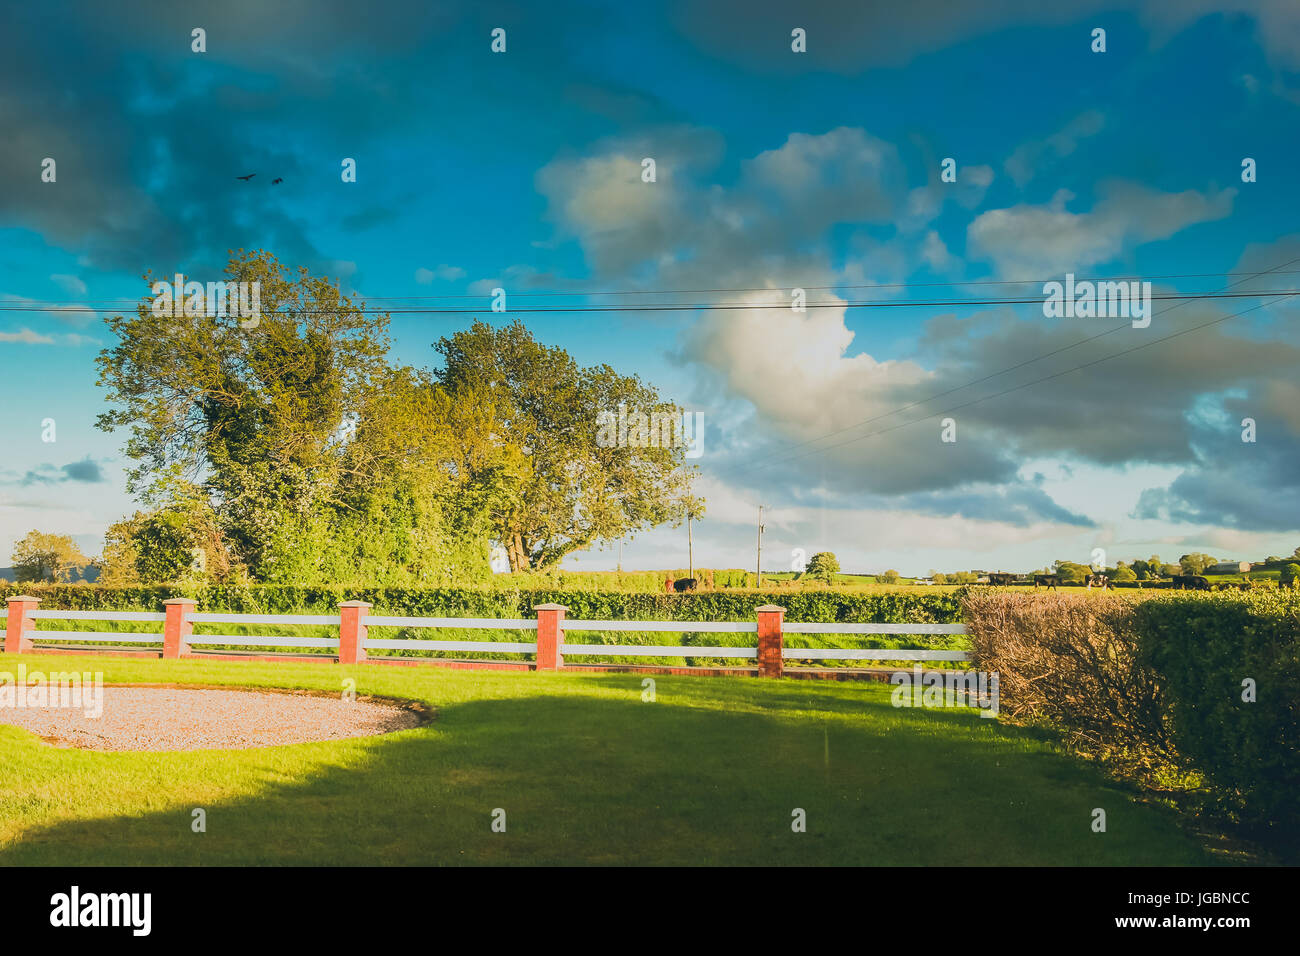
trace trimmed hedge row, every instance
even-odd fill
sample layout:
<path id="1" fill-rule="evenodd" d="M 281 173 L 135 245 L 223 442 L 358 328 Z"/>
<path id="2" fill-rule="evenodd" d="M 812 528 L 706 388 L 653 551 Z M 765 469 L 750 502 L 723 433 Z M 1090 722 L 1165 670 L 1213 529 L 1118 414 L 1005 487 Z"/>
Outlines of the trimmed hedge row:
<path id="1" fill-rule="evenodd" d="M 1288 829 L 1288 840 L 1300 842 L 1300 594 L 1290 591 L 1224 592 L 1145 602 L 1134 610 L 1135 623 L 1141 639 L 1139 659 L 1162 677 L 1171 737 L 1177 751 L 1202 772 L 1234 812 L 1249 820 L 1274 821 Z M 1253 685 L 1254 701 L 1248 703 L 1248 687 Z"/>
<path id="2" fill-rule="evenodd" d="M 1002 715 L 1009 720 L 1045 720 L 1065 730 L 1075 745 L 1133 766 L 1199 772 L 1220 808 L 1250 827 L 1289 857 L 1300 857 L 1300 592 L 1270 590 L 1166 593 L 1139 598 L 1115 595 L 1037 595 L 986 591 L 966 594 L 963 610 L 977 667 L 999 671 Z"/>
<path id="3" fill-rule="evenodd" d="M 786 608 L 786 619 L 799 622 L 888 623 L 953 623 L 961 621 L 959 592 L 922 592 L 840 593 L 822 590 L 796 594 L 788 591 L 700 592 L 669 595 L 557 589 L 504 590 L 465 588 L 355 588 L 264 585 L 187 587 L 176 585 L 116 587 L 83 584 L 41 585 L 9 583 L 0 588 L 0 599 L 26 592 L 41 599 L 45 608 L 88 610 L 102 609 L 159 611 L 166 598 L 193 597 L 202 612 L 279 614 L 296 613 L 336 613 L 340 601 L 361 599 L 374 605 L 372 613 L 392 615 L 533 618 L 535 604 L 560 603 L 569 608 L 568 617 L 580 619 L 624 620 L 755 621 L 757 607 L 774 603 Z"/>

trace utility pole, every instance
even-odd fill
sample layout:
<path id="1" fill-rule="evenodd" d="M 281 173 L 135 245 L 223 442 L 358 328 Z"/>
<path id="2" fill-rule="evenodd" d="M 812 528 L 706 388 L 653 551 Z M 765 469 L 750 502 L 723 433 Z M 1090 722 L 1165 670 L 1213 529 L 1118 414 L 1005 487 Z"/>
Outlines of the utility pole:
<path id="1" fill-rule="evenodd" d="M 762 512 L 766 506 L 759 504 L 758 509 L 757 544 L 756 573 L 756 587 L 761 588 L 761 547 L 762 535 L 765 529 L 762 520 Z"/>

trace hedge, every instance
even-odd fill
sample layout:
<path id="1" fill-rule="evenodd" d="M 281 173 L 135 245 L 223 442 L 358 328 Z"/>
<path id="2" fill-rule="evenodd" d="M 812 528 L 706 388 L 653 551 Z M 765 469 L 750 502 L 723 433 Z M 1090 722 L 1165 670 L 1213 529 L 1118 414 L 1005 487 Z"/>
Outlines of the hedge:
<path id="1" fill-rule="evenodd" d="M 967 593 L 962 604 L 976 666 L 1000 672 L 1001 710 L 1007 720 L 1045 720 L 1066 732 L 1069 742 L 1130 767 L 1199 773 L 1215 803 L 1289 857 L 1300 857 L 1300 592 L 1288 590 L 1162 593 L 1144 597 L 1100 594 L 1038 595 L 987 591 Z M 1243 700 L 1245 680 L 1254 681 L 1256 700 Z"/>
<path id="2" fill-rule="evenodd" d="M 1135 609 L 1135 623 L 1142 638 L 1140 658 L 1163 678 L 1172 741 L 1177 751 L 1203 773 L 1230 810 L 1245 820 L 1284 829 L 1287 841 L 1300 841 L 1300 593 L 1292 591 L 1198 594 L 1146 602 Z M 1255 701 L 1245 701 L 1247 681 L 1253 682 Z"/>

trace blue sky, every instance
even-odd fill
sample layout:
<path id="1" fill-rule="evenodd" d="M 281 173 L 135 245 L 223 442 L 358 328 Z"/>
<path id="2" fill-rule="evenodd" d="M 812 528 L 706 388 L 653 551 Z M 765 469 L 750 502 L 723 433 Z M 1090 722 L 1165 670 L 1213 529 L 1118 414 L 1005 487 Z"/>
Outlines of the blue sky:
<path id="1" fill-rule="evenodd" d="M 1111 559 L 1202 550 L 1224 557 L 1258 558 L 1300 545 L 1300 346 L 1295 299 L 1190 300 L 1138 329 L 1080 344 L 1107 320 L 1044 318 L 1040 304 L 846 309 L 850 301 L 1032 297 L 1063 274 L 1150 277 L 1158 293 L 1295 288 L 1299 235 L 1294 162 L 1300 101 L 1300 9 L 1289 3 L 1139 3 L 917 2 L 886 11 L 855 3 L 804 5 L 716 0 L 651 7 L 577 4 L 227 3 L 49 4 L 3 13 L 13 53 L 1 64 L 0 395 L 0 558 L 30 528 L 73 534 L 95 554 L 106 526 L 134 507 L 123 488 L 122 436 L 98 433 L 94 357 L 109 335 L 94 309 L 143 294 L 143 271 L 217 277 L 229 248 L 259 248 L 333 276 L 373 304 L 487 309 L 489 289 L 506 287 L 512 308 L 610 302 L 773 305 L 799 285 L 827 309 L 519 314 L 540 339 L 646 379 L 708 421 L 700 484 L 710 511 L 695 533 L 698 566 L 751 566 L 755 503 L 769 504 L 764 567 L 787 567 L 792 550 L 835 550 L 847 570 L 1032 567 L 1106 548 Z M 477 315 L 393 315 L 398 358 L 431 365 L 431 343 Z M 683 565 L 684 531 L 660 528 L 624 544 L 625 568 Z M 529 299 L 528 293 L 750 289 L 754 292 Z M 1262 304 L 1253 311 L 1113 359 L 1110 354 Z M 608 550 L 571 557 L 570 567 L 612 567 Z M 951 409 L 959 440 L 941 444 L 939 420 Z M 357 182 L 340 182 L 342 158 L 357 159 Z M 43 158 L 57 159 L 57 183 L 40 182 Z M 1257 420 L 1258 441 L 1241 442 L 1241 418 Z M 943 158 L 956 159 L 957 183 L 940 181 Z M 641 182 L 642 158 L 656 159 L 657 182 Z M 807 31 L 807 53 L 791 52 L 793 28 Z M 1257 161 L 1257 182 L 1241 181 L 1242 158 Z M 495 27 L 506 29 L 506 53 L 490 52 Z M 191 51 L 193 28 L 205 29 L 207 52 Z M 975 280 L 1037 280 L 1025 285 L 965 285 Z M 57 441 L 42 442 L 44 419 L 56 420 Z M 1097 27 L 1106 30 L 1106 52 L 1091 51 Z M 82 303 L 86 311 L 22 311 Z"/>

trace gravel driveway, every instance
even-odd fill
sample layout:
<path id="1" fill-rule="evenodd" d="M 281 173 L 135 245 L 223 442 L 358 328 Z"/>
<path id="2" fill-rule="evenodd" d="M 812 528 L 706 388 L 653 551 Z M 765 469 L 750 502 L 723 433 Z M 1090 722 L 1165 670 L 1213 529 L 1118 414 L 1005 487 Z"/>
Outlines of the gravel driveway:
<path id="1" fill-rule="evenodd" d="M 381 734 L 416 727 L 427 720 L 423 709 L 369 697 L 346 702 L 340 695 L 205 688 L 126 686 L 103 686 L 102 715 L 90 719 L 81 708 L 29 707 L 0 707 L 0 723 L 25 728 L 55 745 L 103 751 L 169 751 L 253 748 Z"/>

